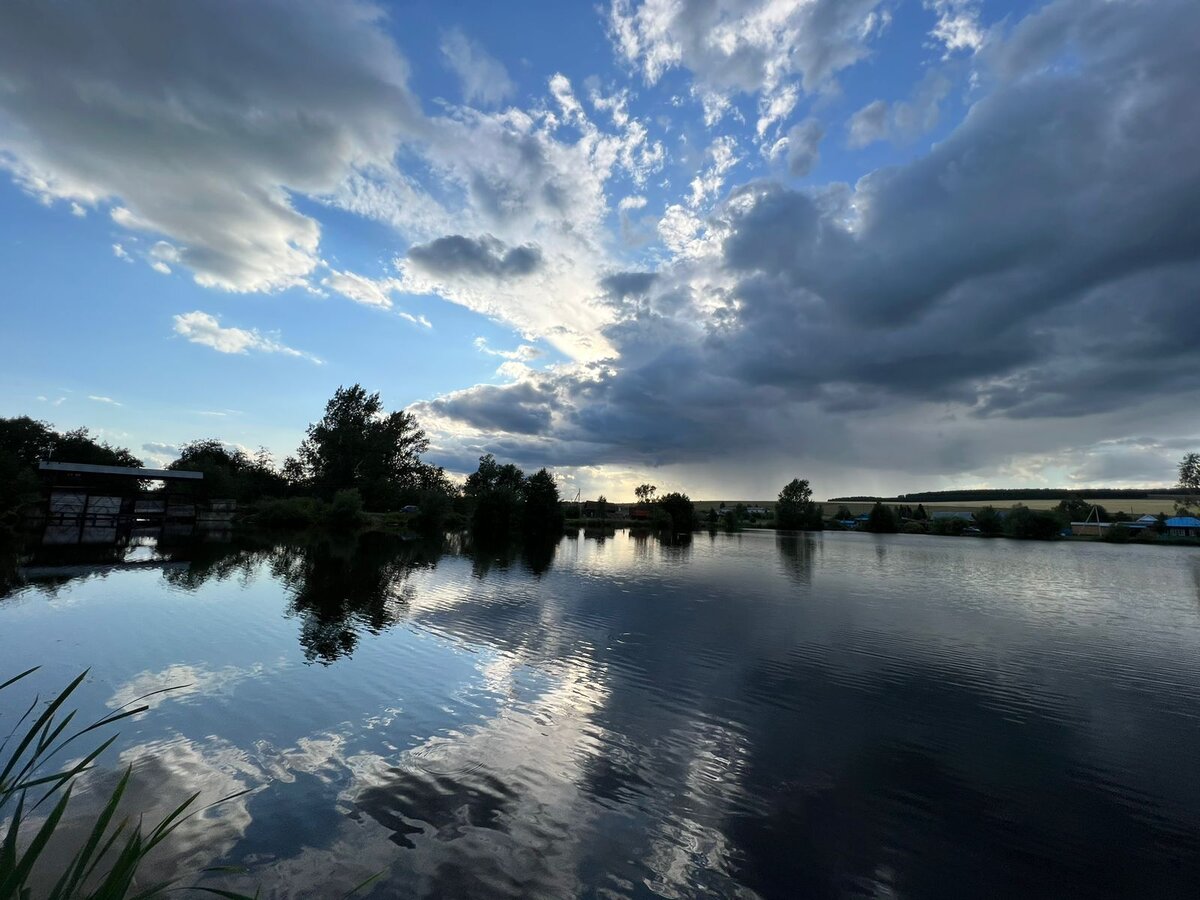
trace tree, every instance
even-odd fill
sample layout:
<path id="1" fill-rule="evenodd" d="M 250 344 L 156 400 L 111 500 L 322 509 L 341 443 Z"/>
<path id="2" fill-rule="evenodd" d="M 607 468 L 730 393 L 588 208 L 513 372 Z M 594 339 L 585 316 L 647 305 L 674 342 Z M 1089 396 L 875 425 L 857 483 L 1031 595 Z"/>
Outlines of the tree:
<path id="1" fill-rule="evenodd" d="M 1058 536 L 1063 526 L 1059 518 L 1054 512 L 1046 510 L 1033 510 L 1018 503 L 1011 508 L 1005 519 L 1004 533 L 1011 538 L 1049 540 Z"/>
<path id="2" fill-rule="evenodd" d="M 899 529 L 894 515 L 891 509 L 877 500 L 869 514 L 864 530 L 877 533 L 895 533 Z"/>
<path id="3" fill-rule="evenodd" d="M 523 488 L 523 526 L 527 534 L 538 534 L 561 533 L 564 518 L 561 506 L 559 493 L 555 479 L 547 469 L 543 468 L 526 479 Z"/>
<path id="4" fill-rule="evenodd" d="M 675 534 L 694 531 L 696 524 L 694 505 L 687 495 L 677 492 L 672 492 L 662 495 L 657 502 L 657 506 L 670 517 L 672 530 Z"/>
<path id="5" fill-rule="evenodd" d="M 597 503 L 599 513 L 599 517 L 603 522 L 607 517 L 607 508 L 608 502 L 605 495 L 601 494 L 597 499 L 596 503 Z"/>
<path id="6" fill-rule="evenodd" d="M 499 464 L 491 453 L 480 457 L 478 470 L 469 475 L 464 486 L 464 496 L 471 508 L 470 517 L 472 531 L 481 536 L 506 536 L 523 524 L 525 477 L 523 472 L 513 464 Z"/>
<path id="7" fill-rule="evenodd" d="M 923 505 L 919 503 L 914 513 L 913 518 L 917 521 L 925 521 L 928 519 L 928 515 Z"/>
<path id="8" fill-rule="evenodd" d="M 1003 516 L 991 506 L 986 506 L 976 510 L 973 516 L 976 525 L 982 534 L 990 536 L 999 535 L 1003 530 Z"/>
<path id="9" fill-rule="evenodd" d="M 327 404 L 323 418 L 308 428 L 307 436 L 297 452 L 300 475 L 320 493 L 331 496 L 339 490 L 358 488 L 368 505 L 385 508 L 399 504 L 418 489 L 427 473 L 419 455 L 428 449 L 429 441 L 413 415 L 404 411 L 385 413 L 378 393 L 370 394 L 357 383 L 349 387 L 339 387 Z"/>
<path id="10" fill-rule="evenodd" d="M 1081 497 L 1070 497 L 1059 502 L 1055 508 L 1061 520 L 1065 524 L 1075 521 L 1108 521 L 1108 514 L 1104 507 L 1099 505 L 1094 505 Z"/>
<path id="11" fill-rule="evenodd" d="M 1187 514 L 1193 506 L 1200 506 L 1200 453 L 1187 453 L 1181 460 L 1178 467 L 1179 489 L 1189 495 L 1181 499 L 1177 504 L 1178 512 Z"/>
<path id="12" fill-rule="evenodd" d="M 653 496 L 657 490 L 656 486 L 649 484 L 643 484 L 635 488 L 635 494 L 640 504 L 647 504 L 652 502 Z"/>
<path id="13" fill-rule="evenodd" d="M 1180 462 L 1178 467 L 1179 481 L 1179 487 L 1188 491 L 1200 491 L 1200 453 L 1191 452 L 1185 455 Z"/>
<path id="14" fill-rule="evenodd" d="M 797 478 L 788 483 L 779 493 L 775 509 L 776 528 L 787 530 L 821 530 L 823 522 L 820 507 L 811 500 L 812 492 L 808 481 Z"/>
<path id="15" fill-rule="evenodd" d="M 201 471 L 205 478 L 193 489 L 201 496 L 209 498 L 234 499 L 243 502 L 252 502 L 267 496 L 280 496 L 286 491 L 285 477 L 275 469 L 268 451 L 263 447 L 252 457 L 240 448 L 214 438 L 190 441 L 181 448 L 179 458 L 166 466 L 171 471 Z"/>

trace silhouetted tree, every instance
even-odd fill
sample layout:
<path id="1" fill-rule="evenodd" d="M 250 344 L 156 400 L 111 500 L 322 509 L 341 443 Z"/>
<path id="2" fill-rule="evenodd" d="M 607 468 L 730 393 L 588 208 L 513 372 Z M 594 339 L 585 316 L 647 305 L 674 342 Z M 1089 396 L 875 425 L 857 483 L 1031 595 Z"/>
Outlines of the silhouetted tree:
<path id="1" fill-rule="evenodd" d="M 287 485 L 282 475 L 275 470 L 268 452 L 263 448 L 252 458 L 244 451 L 214 438 L 191 441 L 180 449 L 180 457 L 166 467 L 172 470 L 199 471 L 204 473 L 204 480 L 193 489 L 200 495 L 211 498 L 229 498 L 245 502 L 254 501 L 266 496 L 279 496 L 284 493 Z"/>
<path id="2" fill-rule="evenodd" d="M 775 508 L 776 528 L 787 530 L 819 530 L 824 526 L 820 506 L 812 501 L 812 492 L 808 481 L 803 479 L 793 479 L 780 491 Z"/>
<path id="3" fill-rule="evenodd" d="M 639 485 L 635 490 L 635 495 L 640 503 L 646 504 L 651 502 L 657 490 L 656 486 L 647 483 Z"/>
<path id="4" fill-rule="evenodd" d="M 922 504 L 919 503 L 913 515 L 913 518 L 918 521 L 925 521 L 928 519 L 928 515 Z"/>
<path id="5" fill-rule="evenodd" d="M 357 488 L 370 508 L 393 508 L 412 498 L 429 475 L 419 456 L 428 449 L 428 439 L 413 415 L 404 411 L 385 413 L 378 393 L 369 393 L 356 383 L 350 387 L 339 387 L 326 406 L 324 418 L 310 426 L 297 454 L 299 466 L 289 466 L 289 474 L 298 474 L 320 494 L 331 496 L 339 490 Z"/>
<path id="6" fill-rule="evenodd" d="M 696 523 L 694 504 L 687 495 L 677 492 L 673 492 L 662 495 L 657 502 L 657 506 L 671 518 L 671 528 L 674 533 L 689 533 L 695 529 Z"/>
<path id="7" fill-rule="evenodd" d="M 870 511 L 868 520 L 865 524 L 865 531 L 879 533 L 895 533 L 898 529 L 896 519 L 891 509 L 883 504 L 877 501 Z"/>
<path id="8" fill-rule="evenodd" d="M 527 534 L 544 533 L 560 534 L 564 518 L 561 506 L 559 493 L 554 477 L 544 468 L 526 478 L 523 487 L 523 526 Z"/>
<path id="9" fill-rule="evenodd" d="M 472 530 L 480 535 L 507 535 L 521 526 L 525 480 L 523 472 L 513 464 L 499 464 L 491 453 L 480 458 L 478 470 L 469 475 L 464 486 L 464 495 L 471 507 L 470 521 Z"/>

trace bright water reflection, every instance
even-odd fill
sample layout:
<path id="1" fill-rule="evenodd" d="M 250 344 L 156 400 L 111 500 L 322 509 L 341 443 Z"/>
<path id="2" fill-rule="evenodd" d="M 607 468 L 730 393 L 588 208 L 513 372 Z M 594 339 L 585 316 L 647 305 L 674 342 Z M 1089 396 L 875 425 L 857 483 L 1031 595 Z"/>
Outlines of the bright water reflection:
<path id="1" fill-rule="evenodd" d="M 165 875 L 214 864 L 247 866 L 252 874 L 229 884 L 273 896 L 330 896 L 383 869 L 375 896 L 707 897 L 888 896 L 1195 896 L 1200 853 L 1200 555 L 1187 549 L 852 535 L 700 535 L 682 546 L 621 532 L 567 537 L 555 546 L 486 553 L 452 542 L 432 547 L 372 534 L 352 543 L 253 545 L 142 553 L 141 567 L 25 571 L 34 579 L 0 602 L 0 675 L 43 662 L 42 687 L 60 685 L 85 665 L 94 669 L 79 702 L 98 710 L 166 685 L 187 684 L 126 727 L 81 811 L 124 761 L 136 761 L 135 808 L 164 811 L 195 788 L 211 799 L 246 787 L 254 790 L 188 824 L 160 863 Z"/>

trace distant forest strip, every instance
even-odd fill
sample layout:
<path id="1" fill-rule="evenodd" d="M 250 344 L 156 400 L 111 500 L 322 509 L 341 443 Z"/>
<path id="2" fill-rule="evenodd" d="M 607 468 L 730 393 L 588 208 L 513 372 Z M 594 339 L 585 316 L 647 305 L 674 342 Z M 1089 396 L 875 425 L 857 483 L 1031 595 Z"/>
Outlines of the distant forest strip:
<path id="1" fill-rule="evenodd" d="M 959 502 L 1001 500 L 1063 500 L 1081 497 L 1092 499 L 1147 499 L 1162 495 L 1174 496 L 1195 493 L 1178 487 L 1160 487 L 1139 489 L 1082 489 L 1048 488 L 979 489 L 918 492 L 903 494 L 893 497 L 867 496 L 845 496 L 830 498 L 827 502 Z"/>

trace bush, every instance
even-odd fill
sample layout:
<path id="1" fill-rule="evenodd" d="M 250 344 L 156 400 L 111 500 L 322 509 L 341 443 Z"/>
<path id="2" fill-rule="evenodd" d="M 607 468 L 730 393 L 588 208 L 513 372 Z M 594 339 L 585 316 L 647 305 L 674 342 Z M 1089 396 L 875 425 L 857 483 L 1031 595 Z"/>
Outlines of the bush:
<path id="1" fill-rule="evenodd" d="M 1002 534 L 1004 522 L 1002 515 L 991 506 L 986 506 L 977 510 L 973 516 L 975 523 L 983 535 L 994 536 Z"/>
<path id="2" fill-rule="evenodd" d="M 1105 542 L 1122 543 L 1127 543 L 1133 538 L 1133 531 L 1123 524 L 1118 523 L 1111 526 L 1106 530 L 1102 538 Z"/>
<path id="3" fill-rule="evenodd" d="M 1050 540 L 1058 536 L 1063 526 L 1058 516 L 1054 512 L 1033 510 L 1018 504 L 1011 509 L 1005 520 L 1004 532 L 1006 536 L 1019 539 Z"/>
<path id="4" fill-rule="evenodd" d="M 333 528 L 348 529 L 359 527 L 363 520 L 363 503 L 362 496 L 356 488 L 337 490 L 324 515 L 326 524 Z"/>
<path id="5" fill-rule="evenodd" d="M 970 523 L 966 520 L 954 517 L 930 519 L 930 529 L 932 534 L 946 536 L 957 536 L 962 535 L 966 528 L 970 527 Z"/>
<path id="6" fill-rule="evenodd" d="M 312 526 L 320 517 L 323 511 L 323 504 L 312 498 L 276 498 L 260 501 L 254 509 L 252 516 L 253 522 L 266 528 L 303 528 Z"/>

